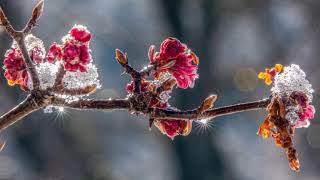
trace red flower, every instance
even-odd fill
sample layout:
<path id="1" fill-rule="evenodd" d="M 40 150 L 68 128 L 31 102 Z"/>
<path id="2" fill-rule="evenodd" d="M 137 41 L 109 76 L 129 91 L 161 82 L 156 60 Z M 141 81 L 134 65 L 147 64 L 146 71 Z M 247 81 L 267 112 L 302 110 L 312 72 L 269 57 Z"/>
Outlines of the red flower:
<path id="1" fill-rule="evenodd" d="M 164 72 L 168 72 L 174 76 L 177 81 L 178 87 L 185 89 L 189 87 L 193 87 L 195 80 L 198 76 L 197 72 L 198 66 L 198 59 L 196 55 L 188 49 L 186 45 L 181 43 L 180 41 L 174 38 L 168 38 L 162 42 L 159 53 L 153 53 L 154 49 L 150 47 L 149 54 L 149 58 L 152 63 L 157 63 L 157 69 L 154 77 L 159 77 L 160 74 Z"/>
<path id="2" fill-rule="evenodd" d="M 190 120 L 186 121 L 182 120 L 166 119 L 158 119 L 160 120 L 155 120 L 155 125 L 162 133 L 166 135 L 173 140 L 175 136 L 180 135 L 186 136 L 189 135 L 192 129 L 192 121 Z M 169 105 L 168 103 L 158 103 L 157 107 L 161 109 L 167 109 Z"/>
<path id="3" fill-rule="evenodd" d="M 36 46 L 30 50 L 29 53 L 30 57 L 33 61 L 37 63 L 41 63 L 42 62 L 44 58 L 44 54 L 45 54 L 40 47 Z"/>
<path id="4" fill-rule="evenodd" d="M 79 25 L 74 26 L 70 31 L 70 35 L 75 38 L 74 39 L 83 43 L 90 41 L 91 37 L 91 35 L 89 31 L 83 26 Z"/>
<path id="5" fill-rule="evenodd" d="M 63 45 L 59 45 L 55 43 L 51 45 L 48 53 L 47 58 L 49 62 L 54 62 L 56 58 L 57 59 L 61 59 L 63 60 L 65 69 L 68 71 L 74 72 L 79 70 L 81 72 L 86 72 L 86 65 L 89 64 L 91 59 L 89 46 L 89 42 L 91 38 L 91 35 L 87 28 L 81 25 L 76 25 L 69 31 L 69 35 L 66 35 L 63 39 Z"/>
<path id="6" fill-rule="evenodd" d="M 172 59 L 176 58 L 179 54 L 184 53 L 187 49 L 186 45 L 181 43 L 179 40 L 171 37 L 169 37 L 161 43 L 160 50 L 160 54 L 159 54 L 162 59 Z"/>
<path id="7" fill-rule="evenodd" d="M 11 48 L 13 49 L 9 49 L 6 53 L 4 61 L 4 67 L 5 71 L 4 75 L 7 80 L 8 85 L 13 86 L 17 84 L 19 84 L 22 89 L 27 89 L 28 75 L 21 51 L 15 48 Z"/>
<path id="8" fill-rule="evenodd" d="M 155 121 L 155 125 L 162 133 L 167 135 L 167 136 L 173 140 L 175 136 L 180 135 L 186 136 L 191 132 L 192 126 L 192 121 L 188 120 L 188 121 L 168 119 L 163 119 L 165 120 L 157 120 Z"/>
<path id="9" fill-rule="evenodd" d="M 57 59 L 61 59 L 62 57 L 62 50 L 60 46 L 56 43 L 54 43 L 50 46 L 49 51 L 47 56 L 47 60 L 52 63 Z"/>
<path id="10" fill-rule="evenodd" d="M 65 64 L 64 65 L 66 70 L 74 72 L 78 70 L 82 72 L 85 72 L 86 70 L 85 65 L 89 63 L 90 62 L 90 58 L 89 49 L 87 45 L 83 45 L 79 46 L 71 42 L 67 42 L 63 48 L 63 59 L 65 62 Z"/>

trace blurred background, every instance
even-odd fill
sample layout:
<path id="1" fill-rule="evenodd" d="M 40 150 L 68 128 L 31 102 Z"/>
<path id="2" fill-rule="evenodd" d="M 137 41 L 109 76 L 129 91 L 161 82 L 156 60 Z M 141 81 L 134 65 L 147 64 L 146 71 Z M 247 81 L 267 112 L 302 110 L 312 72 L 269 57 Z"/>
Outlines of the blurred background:
<path id="1" fill-rule="evenodd" d="M 47 47 L 54 41 L 59 41 L 75 23 L 85 24 L 94 35 L 92 43 L 93 56 L 99 68 L 103 87 L 93 96 L 99 98 L 122 97 L 126 95 L 124 87 L 129 80 L 128 76 L 120 76 L 122 70 L 114 59 L 114 49 L 119 48 L 129 53 L 130 64 L 139 69 L 148 63 L 147 56 L 148 47 L 152 44 L 159 45 L 162 40 L 169 36 L 177 37 L 195 51 L 200 58 L 199 78 L 194 88 L 186 90 L 176 89 L 170 104 L 183 109 L 195 108 L 208 95 L 214 93 L 220 96 L 215 106 L 220 106 L 259 99 L 269 96 L 269 88 L 261 81 L 257 81 L 257 72 L 276 63 L 286 64 L 297 63 L 305 70 L 315 90 L 314 106 L 318 107 L 320 82 L 319 60 L 320 50 L 320 0 L 270 0 L 266 1 L 244 0 L 58 0 L 46 0 L 44 13 L 34 34 L 42 39 Z M 7 146 L 0 154 L 0 179 L 35 180 L 123 180 L 127 179 L 136 180 L 225 180 L 287 180 L 291 179 L 318 180 L 320 175 L 320 129 L 319 112 L 308 129 L 300 129 L 296 132 L 295 143 L 302 166 L 301 173 L 296 173 L 290 170 L 283 150 L 276 147 L 272 140 L 263 140 L 255 134 L 266 114 L 263 110 L 243 113 L 216 118 L 207 125 L 194 124 L 193 133 L 187 137 L 178 137 L 173 141 L 159 133 L 156 128 L 149 132 L 147 118 L 131 115 L 126 112 L 81 112 L 66 109 L 65 111 L 46 114 L 41 110 L 28 116 L 22 121 L 0 134 L 1 139 L 7 141 Z M 18 30 L 24 26 L 36 1 L 32 0 L 0 0 L 0 5 Z M 9 88 L 1 75 L 0 96 L 0 112 L 5 112 L 24 98 L 25 94 L 17 87 Z M 0 52 L 2 57 L 11 44 L 11 38 L 0 29 Z"/>

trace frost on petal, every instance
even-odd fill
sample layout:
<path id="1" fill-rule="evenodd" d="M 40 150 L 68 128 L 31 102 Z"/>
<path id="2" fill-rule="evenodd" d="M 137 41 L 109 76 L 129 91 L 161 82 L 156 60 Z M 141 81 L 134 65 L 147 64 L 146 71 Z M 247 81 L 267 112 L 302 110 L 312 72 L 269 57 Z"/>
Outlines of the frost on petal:
<path id="1" fill-rule="evenodd" d="M 44 60 L 46 52 L 45 49 L 44 45 L 42 40 L 38 38 L 31 34 L 30 34 L 25 37 L 25 43 L 30 56 L 33 61 L 37 63 L 41 63 Z"/>
<path id="2" fill-rule="evenodd" d="M 283 96 L 289 96 L 294 92 L 301 92 L 307 95 L 309 102 L 313 101 L 312 100 L 312 94 L 314 91 L 312 88 L 312 86 L 306 78 L 306 74 L 305 73 L 299 66 L 300 65 L 293 64 L 285 67 L 282 73 L 277 74 L 274 79 L 274 84 L 271 90 L 273 94 L 277 94 Z"/>
<path id="3" fill-rule="evenodd" d="M 97 68 L 96 67 L 93 63 L 90 63 L 86 65 L 87 70 L 85 71 L 87 72 L 82 72 L 78 71 L 74 72 L 67 71 L 63 81 L 66 86 L 66 88 L 71 89 L 83 88 L 90 85 L 96 85 L 98 89 L 99 88 L 101 87 L 100 82 L 98 78 L 99 77 Z"/>

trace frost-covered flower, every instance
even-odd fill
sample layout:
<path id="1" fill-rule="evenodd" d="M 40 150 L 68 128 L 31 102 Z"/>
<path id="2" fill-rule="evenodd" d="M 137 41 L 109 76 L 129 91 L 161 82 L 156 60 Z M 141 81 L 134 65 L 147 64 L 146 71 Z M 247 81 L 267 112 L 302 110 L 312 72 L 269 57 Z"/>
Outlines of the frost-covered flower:
<path id="1" fill-rule="evenodd" d="M 271 99 L 271 103 L 267 106 L 268 115 L 264 122 L 260 126 L 258 132 L 264 139 L 268 138 L 271 134 L 277 146 L 284 148 L 288 158 L 290 168 L 298 172 L 300 168 L 298 157 L 292 141 L 294 134 L 296 128 L 307 128 L 310 124 L 310 120 L 314 118 L 315 110 L 314 106 L 312 104 L 312 96 L 313 90 L 311 85 L 306 78 L 306 74 L 304 72 L 299 66 L 294 64 L 284 67 L 278 64 L 272 70 L 268 69 L 257 76 L 261 79 L 265 79 L 266 84 L 270 85 L 274 82 L 271 90 L 272 94 Z"/>
<path id="2" fill-rule="evenodd" d="M 61 45 L 54 43 L 50 46 L 48 55 L 47 56 L 49 62 L 55 62 L 55 60 L 57 60 L 62 59 L 64 63 L 64 66 L 67 71 L 74 72 L 78 71 L 83 72 L 87 71 L 87 66 L 92 60 L 90 53 L 91 49 L 90 51 L 89 45 L 91 38 L 91 34 L 87 29 L 85 26 L 79 25 L 74 25 L 76 26 L 72 27 L 68 34 L 62 38 L 63 44 Z"/>
<path id="3" fill-rule="evenodd" d="M 18 47 L 17 43 L 14 41 L 11 48 L 5 53 L 5 58 L 3 63 L 5 72 L 4 74 L 7 80 L 8 84 L 8 85 L 13 86 L 17 84 L 24 90 L 28 90 L 28 75 L 26 67 L 21 50 Z M 43 61 L 45 57 L 45 49 L 41 40 L 31 34 L 30 34 L 25 37 L 25 39 L 26 47 L 30 56 L 31 60 L 38 64 L 42 62 L 44 62 Z"/>
<path id="4" fill-rule="evenodd" d="M 76 25 L 69 31 L 71 32 L 69 32 L 72 37 L 74 37 L 74 39 L 78 41 L 83 43 L 87 42 L 91 40 L 91 34 L 87 29 L 85 26 L 81 25 Z"/>
<path id="5" fill-rule="evenodd" d="M 309 82 L 306 78 L 306 76 L 305 72 L 301 69 L 299 65 L 293 64 L 289 66 L 285 66 L 282 73 L 277 74 L 274 78 L 274 83 L 272 89 L 271 87 L 271 92 L 274 94 L 278 94 L 282 96 L 286 96 L 285 95 L 289 96 L 293 93 L 296 92 L 300 92 L 304 94 L 308 97 L 308 102 L 312 102 L 312 94 L 314 91 L 311 84 Z"/>
<path id="6" fill-rule="evenodd" d="M 62 49 L 55 41 L 49 48 L 47 56 L 47 61 L 52 63 L 55 62 L 56 59 L 61 59 L 62 57 Z"/>
<path id="7" fill-rule="evenodd" d="M 197 73 L 198 65 L 197 67 L 199 61 L 197 56 L 189 49 L 188 49 L 186 45 L 181 43 L 178 39 L 173 38 L 169 38 L 165 39 L 162 43 L 160 47 L 160 52 L 154 53 L 154 46 L 151 46 L 149 52 L 149 58 L 152 63 L 157 63 L 157 68 L 155 74 L 156 79 L 162 73 L 168 72 L 173 75 L 177 82 L 178 87 L 185 89 L 189 87 L 194 87 L 195 79 L 199 77 Z"/>

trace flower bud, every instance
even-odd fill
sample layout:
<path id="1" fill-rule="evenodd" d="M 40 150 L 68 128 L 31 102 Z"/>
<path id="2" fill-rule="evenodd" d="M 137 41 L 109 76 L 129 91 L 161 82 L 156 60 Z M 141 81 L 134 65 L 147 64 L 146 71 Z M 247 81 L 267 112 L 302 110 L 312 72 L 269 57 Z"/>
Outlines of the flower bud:
<path id="1" fill-rule="evenodd" d="M 202 103 L 200 107 L 198 108 L 198 112 L 201 113 L 202 113 L 207 110 L 213 107 L 214 103 L 217 99 L 217 95 L 212 95 L 208 97 L 202 102 Z"/>
<path id="2" fill-rule="evenodd" d="M 34 8 L 32 12 L 32 19 L 35 21 L 37 21 L 40 17 L 43 11 L 44 4 L 44 0 L 41 0 Z"/>
<path id="3" fill-rule="evenodd" d="M 117 49 L 115 51 L 116 55 L 116 58 L 119 64 L 120 63 L 122 65 L 124 65 L 128 63 L 127 59 L 127 55 L 122 52 L 121 50 Z"/>

